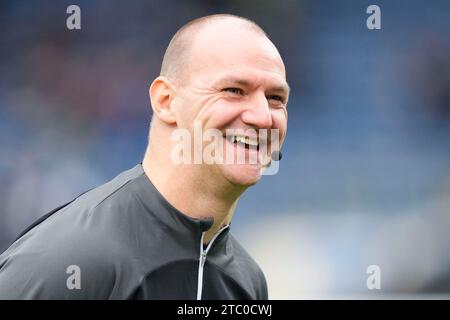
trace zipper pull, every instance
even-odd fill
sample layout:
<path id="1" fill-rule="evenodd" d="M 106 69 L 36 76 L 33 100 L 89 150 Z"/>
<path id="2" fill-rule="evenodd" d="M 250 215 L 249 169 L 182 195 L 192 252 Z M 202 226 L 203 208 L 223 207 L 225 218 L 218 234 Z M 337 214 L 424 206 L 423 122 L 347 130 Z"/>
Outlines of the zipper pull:
<path id="1" fill-rule="evenodd" d="M 201 266 L 203 267 L 205 263 L 206 259 L 206 253 L 207 255 L 206 251 L 203 251 L 201 255 Z"/>

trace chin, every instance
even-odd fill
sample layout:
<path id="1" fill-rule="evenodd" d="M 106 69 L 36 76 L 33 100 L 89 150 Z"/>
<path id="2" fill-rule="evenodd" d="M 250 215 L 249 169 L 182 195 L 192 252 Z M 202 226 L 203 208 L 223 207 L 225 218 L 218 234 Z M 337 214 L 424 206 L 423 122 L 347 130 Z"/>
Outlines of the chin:
<path id="1" fill-rule="evenodd" d="M 223 165 L 224 176 L 228 179 L 227 180 L 236 185 L 247 187 L 251 186 L 255 184 L 260 180 L 261 176 L 261 170 L 260 165 L 241 164 L 241 165 L 234 164 L 232 165 Z"/>

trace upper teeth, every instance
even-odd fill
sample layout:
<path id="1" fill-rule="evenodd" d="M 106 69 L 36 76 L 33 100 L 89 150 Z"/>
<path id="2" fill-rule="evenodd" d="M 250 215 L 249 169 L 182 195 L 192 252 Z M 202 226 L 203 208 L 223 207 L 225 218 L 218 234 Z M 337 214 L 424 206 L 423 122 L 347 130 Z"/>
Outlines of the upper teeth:
<path id="1" fill-rule="evenodd" d="M 254 146 L 258 146 L 258 142 L 257 139 L 254 139 L 247 136 L 244 136 L 232 135 L 230 139 L 232 143 L 239 142 L 250 145 Z"/>

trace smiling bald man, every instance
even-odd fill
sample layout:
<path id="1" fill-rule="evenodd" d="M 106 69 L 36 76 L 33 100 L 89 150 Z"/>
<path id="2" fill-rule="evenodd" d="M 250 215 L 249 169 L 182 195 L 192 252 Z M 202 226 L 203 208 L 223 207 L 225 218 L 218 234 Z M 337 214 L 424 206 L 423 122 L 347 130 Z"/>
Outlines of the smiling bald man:
<path id="1" fill-rule="evenodd" d="M 204 17 L 189 22 L 174 35 L 165 53 L 160 74 L 152 83 L 149 92 L 153 112 L 148 147 L 142 162 L 106 183 L 53 210 L 31 226 L 0 256 L 0 299 L 268 299 L 266 278 L 260 268 L 229 231 L 232 217 L 239 198 L 248 187 L 258 182 L 265 168 L 270 165 L 271 151 L 282 145 L 287 129 L 287 103 L 289 91 L 283 62 L 276 48 L 259 26 L 245 18 L 223 14 Z M 216 149 L 214 155 L 231 155 L 232 162 L 174 162 L 174 151 L 180 145 L 173 137 L 180 132 L 189 137 L 188 146 L 205 150 L 206 139 L 196 139 L 196 124 L 204 132 L 215 132 Z M 262 140 L 264 130 L 277 130 L 276 139 L 271 134 Z M 239 153 L 243 155 L 245 162 L 236 161 Z M 247 161 L 254 156 L 257 162 Z"/>

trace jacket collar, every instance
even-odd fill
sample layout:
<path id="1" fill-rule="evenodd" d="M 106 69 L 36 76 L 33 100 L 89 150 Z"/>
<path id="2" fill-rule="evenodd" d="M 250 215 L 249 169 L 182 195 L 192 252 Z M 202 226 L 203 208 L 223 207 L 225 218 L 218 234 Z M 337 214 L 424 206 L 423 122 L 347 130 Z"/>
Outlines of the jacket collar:
<path id="1" fill-rule="evenodd" d="M 202 233 L 210 229 L 214 222 L 214 217 L 198 219 L 190 217 L 180 211 L 170 204 L 158 190 L 144 172 L 141 162 L 131 170 L 136 171 L 136 191 L 141 201 L 148 212 L 167 227 L 182 235 L 189 236 L 195 235 L 196 239 L 200 239 Z M 228 236 L 229 228 L 225 229 L 216 241 L 215 246 L 221 243 L 225 243 Z"/>

